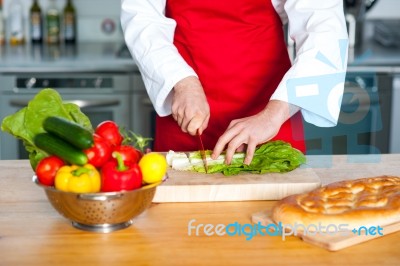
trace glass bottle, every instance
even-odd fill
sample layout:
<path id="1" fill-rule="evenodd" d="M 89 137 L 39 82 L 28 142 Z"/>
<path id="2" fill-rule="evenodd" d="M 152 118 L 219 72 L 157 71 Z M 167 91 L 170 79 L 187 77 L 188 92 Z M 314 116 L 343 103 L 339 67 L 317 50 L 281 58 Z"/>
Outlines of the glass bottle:
<path id="1" fill-rule="evenodd" d="M 9 6 L 8 13 L 8 21 L 9 37 L 8 37 L 11 45 L 16 45 L 23 44 L 25 40 L 25 34 L 24 25 L 23 6 L 20 0 L 12 0 Z"/>
<path id="2" fill-rule="evenodd" d="M 4 18 L 2 4 L 2 0 L 0 0 L 0 45 L 4 45 L 5 41 L 5 35 Z"/>
<path id="3" fill-rule="evenodd" d="M 59 43 L 60 35 L 60 14 L 58 9 L 57 8 L 55 0 L 50 0 L 50 3 L 48 9 L 46 13 L 46 23 L 47 43 L 50 44 L 57 44 Z"/>
<path id="4" fill-rule="evenodd" d="M 42 14 L 41 9 L 38 3 L 38 0 L 34 0 L 32 5 L 30 9 L 30 34 L 31 42 L 34 43 L 42 43 L 43 39 L 43 31 Z"/>
<path id="5" fill-rule="evenodd" d="M 63 22 L 64 29 L 63 33 L 64 37 L 64 42 L 67 44 L 74 44 L 76 41 L 76 11 L 73 3 L 72 0 L 67 0 L 67 2 L 64 8 L 63 15 Z"/>

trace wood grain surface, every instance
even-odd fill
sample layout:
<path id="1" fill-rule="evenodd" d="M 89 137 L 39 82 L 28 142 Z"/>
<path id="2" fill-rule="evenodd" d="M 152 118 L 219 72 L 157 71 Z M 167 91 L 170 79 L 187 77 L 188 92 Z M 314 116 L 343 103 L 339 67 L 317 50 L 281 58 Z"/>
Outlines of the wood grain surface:
<path id="1" fill-rule="evenodd" d="M 375 239 L 379 237 L 383 237 L 396 232 L 400 230 L 400 223 L 389 224 L 391 225 L 380 226 L 382 234 L 375 233 L 376 231 L 371 234 L 365 231 L 367 229 L 362 229 L 357 232 L 353 232 L 349 230 L 341 232 L 337 231 L 331 234 L 324 233 L 318 232 L 309 234 L 302 232 L 298 232 L 294 233 L 294 230 L 289 230 L 286 234 L 295 234 L 304 241 L 319 247 L 321 247 L 330 251 L 337 251 L 346 248 L 368 241 Z M 276 224 L 271 217 L 271 210 L 270 209 L 263 211 L 252 214 L 252 222 L 255 224 L 260 224 L 264 226 L 267 226 L 271 224 Z"/>
<path id="2" fill-rule="evenodd" d="M 258 200 L 278 200 L 288 195 L 305 192 L 309 191 L 320 186 L 321 183 L 319 178 L 311 168 L 298 168 L 290 172 L 285 173 L 250 174 L 244 172 L 234 176 L 225 176 L 221 173 L 207 174 L 188 171 L 180 171 L 169 169 L 167 174 L 169 178 L 157 189 L 153 202 L 196 202 L 219 201 L 235 201 Z"/>
<path id="3" fill-rule="evenodd" d="M 400 259 L 399 245 L 400 241 L 400 233 L 398 232 L 334 252 L 306 243 L 297 237 L 289 237 L 284 241 L 278 237 L 256 235 L 250 241 L 243 235 L 228 236 L 206 235 L 202 229 L 197 236 L 195 230 L 188 234 L 189 222 L 193 219 L 192 225 L 200 229 L 207 225 L 251 224 L 251 214 L 272 209 L 276 201 L 207 202 L 195 203 L 153 203 L 149 209 L 134 220 L 133 225 L 126 229 L 107 234 L 86 232 L 74 228 L 69 221 L 59 215 L 48 202 L 43 190 L 31 182 L 33 173 L 27 161 L 4 161 L 0 162 L 0 265 L 125 265 L 327 265 L 399 265 Z M 347 156 L 335 156 L 331 158 L 313 158 L 321 164 L 318 168 L 312 168 L 324 184 L 340 180 L 387 174 L 400 176 L 400 155 L 382 155 L 378 162 L 349 162 Z"/>

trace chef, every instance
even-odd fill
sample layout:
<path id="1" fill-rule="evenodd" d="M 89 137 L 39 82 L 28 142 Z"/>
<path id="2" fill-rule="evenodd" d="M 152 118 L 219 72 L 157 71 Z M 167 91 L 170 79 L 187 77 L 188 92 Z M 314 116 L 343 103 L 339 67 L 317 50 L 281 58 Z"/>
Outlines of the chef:
<path id="1" fill-rule="evenodd" d="M 342 0 L 250 0 L 122 0 L 121 21 L 126 43 L 140 71 L 150 98 L 157 113 L 154 149 L 158 151 L 187 151 L 200 149 L 196 134 L 201 134 L 205 148 L 213 150 L 212 158 L 216 158 L 221 152 L 226 151 L 226 163 L 230 162 L 235 151 L 246 151 L 245 163 L 250 164 L 257 145 L 275 138 L 289 142 L 296 148 L 305 151 L 301 114 L 307 122 L 323 127 L 336 126 L 338 117 L 340 101 L 343 90 L 344 75 L 339 75 L 334 95 L 322 92 L 317 100 L 296 100 L 296 97 L 319 94 L 315 86 L 299 86 L 301 90 L 293 92 L 289 87 L 290 81 L 345 73 L 346 61 L 343 56 L 347 51 L 341 44 L 347 37 Z M 296 43 L 296 57 L 292 65 L 288 54 L 282 25 L 288 23 L 290 38 Z"/>

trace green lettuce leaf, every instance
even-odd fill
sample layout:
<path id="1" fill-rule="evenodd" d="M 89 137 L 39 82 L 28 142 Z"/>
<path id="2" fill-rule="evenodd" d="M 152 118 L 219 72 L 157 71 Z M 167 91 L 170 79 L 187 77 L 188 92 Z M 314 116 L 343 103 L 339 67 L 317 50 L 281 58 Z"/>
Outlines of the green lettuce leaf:
<path id="1" fill-rule="evenodd" d="M 40 160 L 49 155 L 35 146 L 33 140 L 34 136 L 45 131 L 42 125 L 45 119 L 50 116 L 55 116 L 62 117 L 75 122 L 92 131 L 93 129 L 89 118 L 83 113 L 77 105 L 70 103 L 63 103 L 61 96 L 56 90 L 47 88 L 49 89 L 41 89 L 28 104 L 28 105 L 15 113 L 4 118 L 1 125 L 1 129 L 17 138 L 22 140 L 26 150 L 27 150 L 32 168 L 35 169 L 37 164 Z"/>
<path id="2" fill-rule="evenodd" d="M 256 149 L 252 162 L 248 165 L 243 164 L 245 153 L 235 153 L 235 154 L 230 165 L 226 165 L 224 162 L 224 154 L 215 160 L 207 160 L 208 168 L 208 173 L 215 173 L 220 172 L 227 176 L 236 175 L 242 172 L 247 172 L 257 174 L 261 174 L 274 172 L 281 173 L 288 172 L 293 170 L 306 162 L 306 158 L 304 154 L 298 150 L 292 147 L 289 143 L 280 140 L 267 142 Z M 198 172 L 205 172 L 202 162 L 193 166 L 194 170 Z M 194 158 L 201 160 L 200 152 L 194 152 L 190 154 L 191 162 Z M 207 157 L 208 159 L 212 151 L 206 151 Z"/>

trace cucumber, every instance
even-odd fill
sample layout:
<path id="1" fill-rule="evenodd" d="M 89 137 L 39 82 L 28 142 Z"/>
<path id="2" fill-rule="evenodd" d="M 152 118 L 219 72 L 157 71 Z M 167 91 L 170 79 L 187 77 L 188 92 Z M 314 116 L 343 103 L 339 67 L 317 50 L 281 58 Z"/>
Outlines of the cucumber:
<path id="1" fill-rule="evenodd" d="M 93 136 L 92 132 L 78 124 L 72 121 L 60 117 L 52 116 L 45 119 L 43 123 L 43 127 L 47 132 L 51 133 L 68 142 L 80 149 L 86 149 L 91 148 L 94 144 Z"/>
<path id="2" fill-rule="evenodd" d="M 52 155 L 56 155 L 70 164 L 83 165 L 87 163 L 88 159 L 85 153 L 77 148 L 73 146 L 69 143 L 56 136 L 49 133 L 38 133 L 34 138 L 34 142 L 35 146 L 44 151 Z"/>

